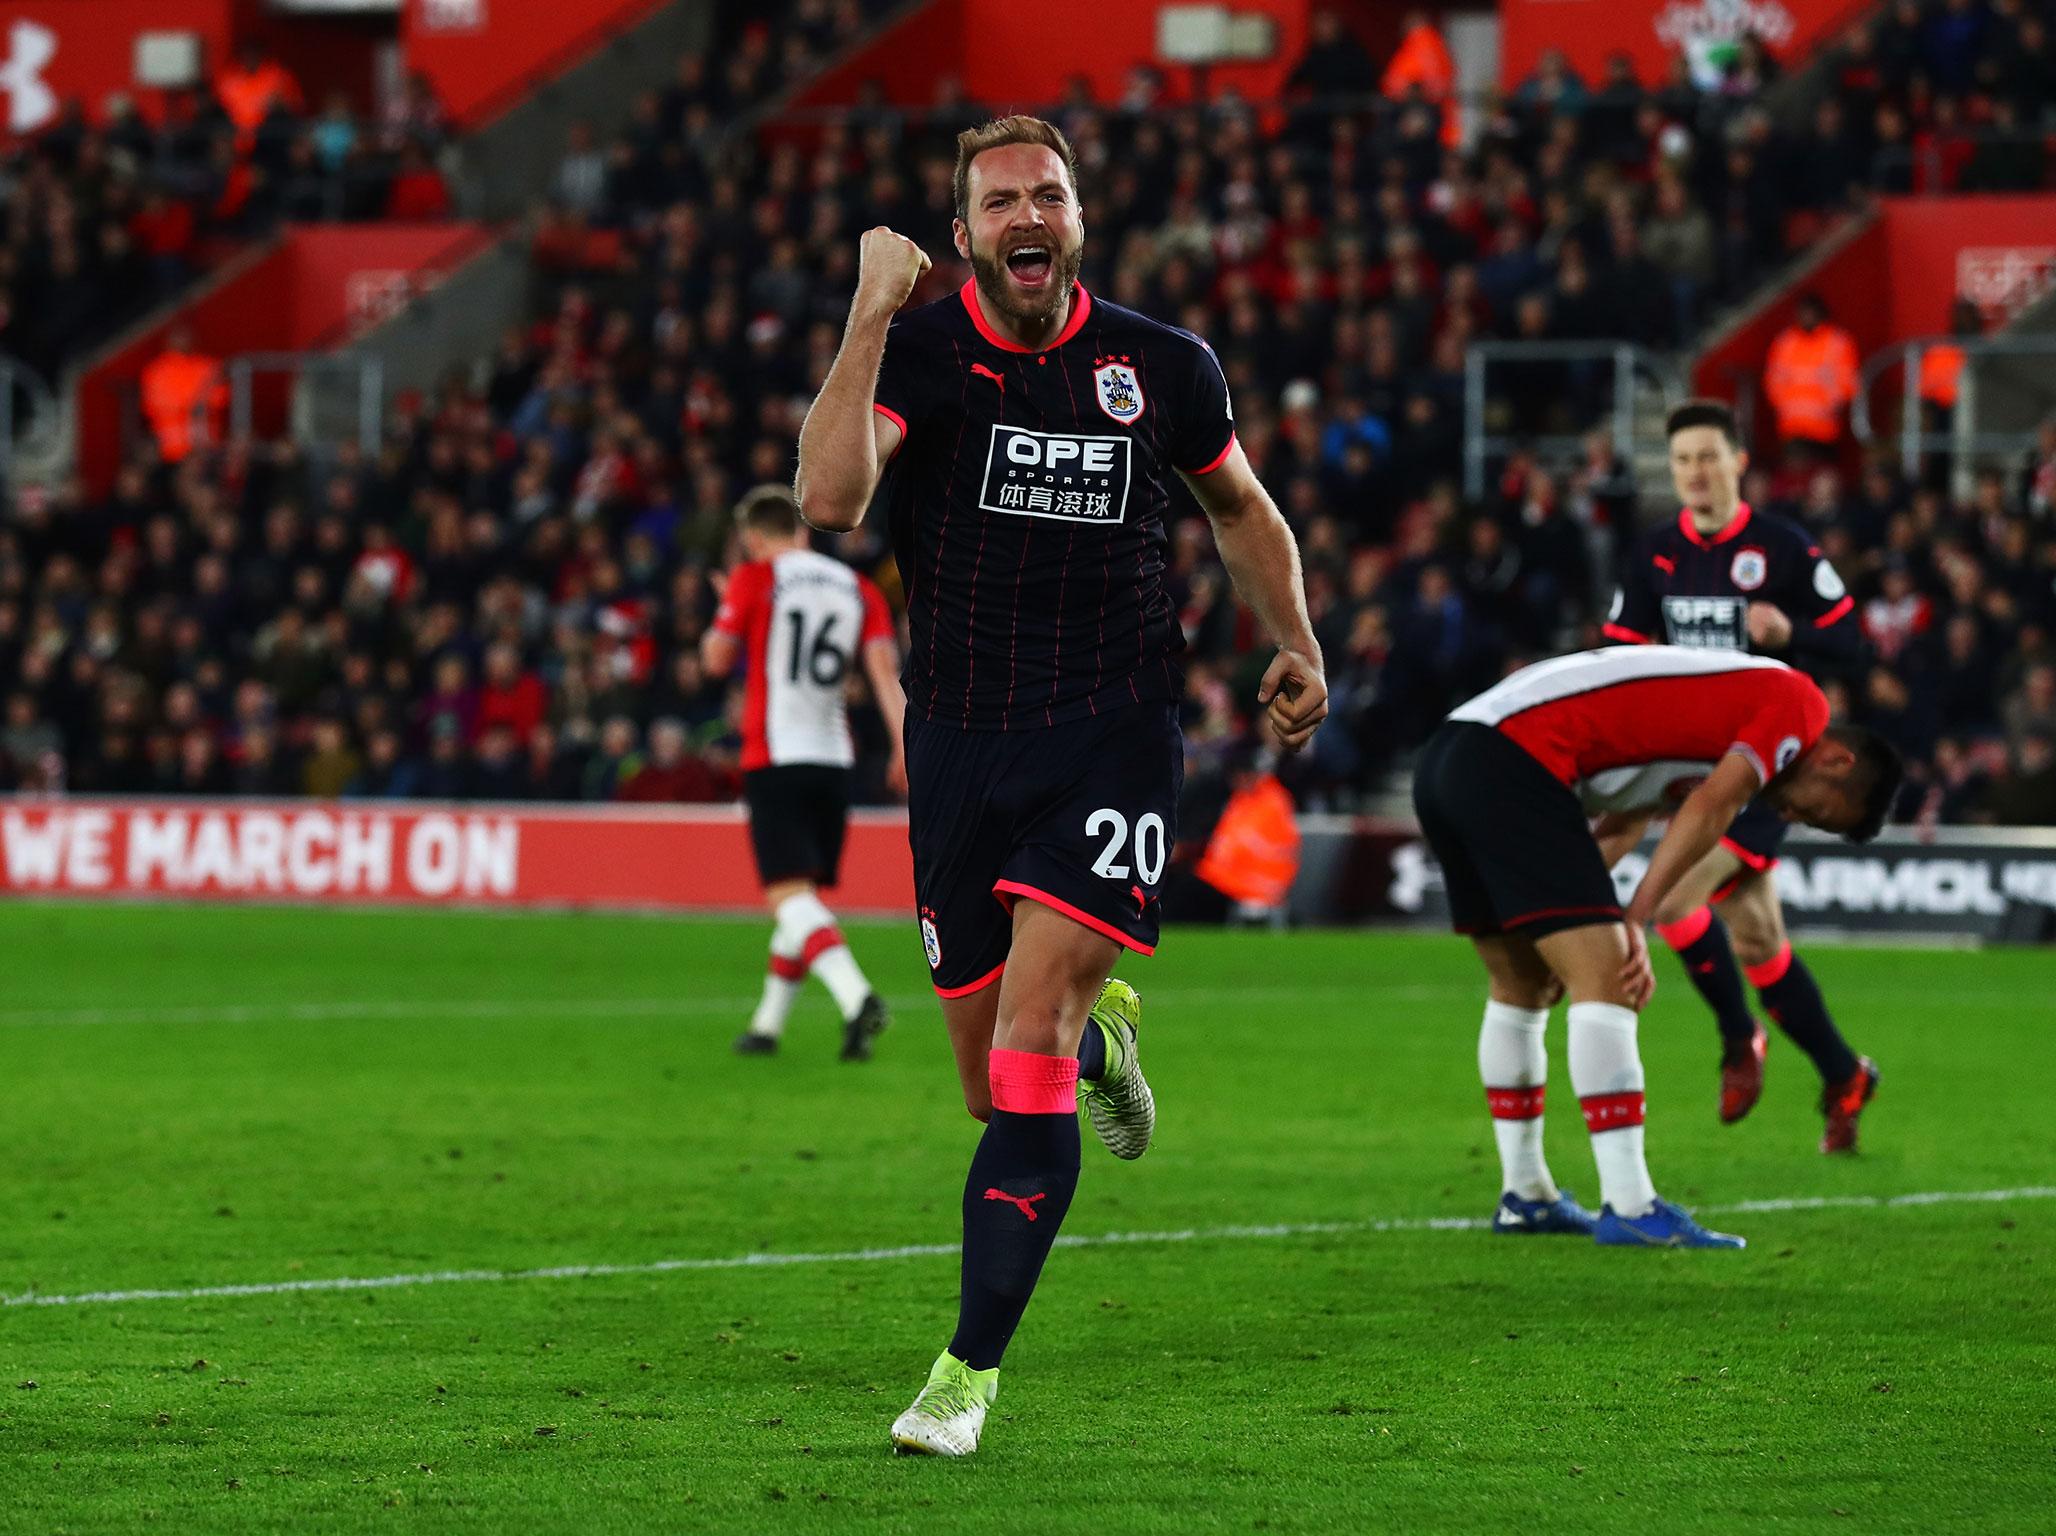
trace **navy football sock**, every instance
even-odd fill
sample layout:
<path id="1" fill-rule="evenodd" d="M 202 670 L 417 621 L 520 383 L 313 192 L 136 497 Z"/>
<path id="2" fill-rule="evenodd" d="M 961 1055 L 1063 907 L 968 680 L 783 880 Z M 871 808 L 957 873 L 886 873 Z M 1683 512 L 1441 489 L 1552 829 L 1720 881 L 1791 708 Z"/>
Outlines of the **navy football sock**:
<path id="1" fill-rule="evenodd" d="M 1730 1047 L 1746 1047 L 1754 1038 L 1756 1024 L 1743 992 L 1742 977 L 1724 924 L 1717 920 L 1708 906 L 1675 923 L 1660 926 L 1659 933 L 1680 959 L 1690 980 L 1714 1014 L 1724 1044 Z"/>
<path id="2" fill-rule="evenodd" d="M 949 1352 L 977 1371 L 997 1366 L 1023 1314 L 1074 1193 L 1080 1171 L 1080 1140 L 1075 1108 L 1076 1061 L 996 1049 L 991 1053 L 994 1108 L 974 1156 L 964 1194 L 960 1314 Z"/>
<path id="3" fill-rule="evenodd" d="M 1107 1048 L 1105 1031 L 1094 1021 L 1088 1018 L 1082 1031 L 1077 1055 L 1079 1079 L 1095 1083 L 1103 1076 L 1107 1068 Z"/>
<path id="4" fill-rule="evenodd" d="M 1792 952 L 1789 943 L 1769 963 L 1750 969 L 1750 977 L 1764 1006 L 1785 1033 L 1810 1057 L 1826 1085 L 1837 1086 L 1847 1082 L 1858 1070 L 1858 1058 L 1834 1024 L 1810 969 Z"/>

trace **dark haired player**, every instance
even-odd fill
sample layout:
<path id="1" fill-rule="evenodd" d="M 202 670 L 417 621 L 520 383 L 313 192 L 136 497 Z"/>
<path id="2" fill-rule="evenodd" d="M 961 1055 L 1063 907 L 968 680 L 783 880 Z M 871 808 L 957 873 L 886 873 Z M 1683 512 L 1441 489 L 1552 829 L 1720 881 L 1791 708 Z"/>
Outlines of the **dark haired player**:
<path id="1" fill-rule="evenodd" d="M 1730 409 L 1717 401 L 1693 401 L 1674 410 L 1667 422 L 1672 479 L 1683 508 L 1676 519 L 1646 533 L 1627 566 L 1604 634 L 1620 643 L 1658 642 L 1769 655 L 1819 677 L 1860 671 L 1866 651 L 1851 596 L 1803 527 L 1754 510 L 1739 498 L 1747 462 Z M 1855 1150 L 1859 1115 L 1878 1085 L 1877 1068 L 1852 1050 L 1836 1028 L 1807 964 L 1794 954 L 1785 931 L 1773 872 L 1787 826 L 1768 806 L 1751 806 L 1739 816 L 1722 841 L 1672 892 L 1657 915 L 1660 934 L 1675 951 L 1717 1019 L 1723 1043 L 1720 1118 L 1732 1124 L 1750 1112 L 1762 1091 L 1767 1039 L 1743 996 L 1745 972 L 1766 1010 L 1821 1074 L 1824 1153 Z"/>
<path id="2" fill-rule="evenodd" d="M 1671 894 L 1702 862 L 1752 800 L 1781 816 L 1863 841 L 1876 834 L 1904 776 L 1891 744 L 1863 727 L 1829 726 L 1826 698 L 1807 676 L 1777 662 L 1719 649 L 1651 646 L 1583 652 L 1526 667 L 1453 712 L 1423 751 L 1414 784 L 1417 815 L 1443 870 L 1455 929 L 1471 937 L 1491 979 L 1478 1057 L 1502 1162 L 1503 1190 L 1493 1228 L 1504 1233 L 1582 1233 L 1607 1246 L 1743 1247 L 1741 1239 L 1710 1231 L 1656 1193 L 1644 1156 L 1644 1079 L 1636 1042 L 1638 1015 L 1655 988 L 1643 931 Z M 1544 1031 L 1551 1006 L 1568 995 L 1570 1076 L 1590 1135 L 1604 1206 L 1596 1220 L 1555 1184 L 1543 1156 Z M 1668 815 L 1668 826 L 1625 913 L 1619 905 L 1609 867 L 1638 840 L 1651 815 Z"/>
<path id="3" fill-rule="evenodd" d="M 745 558 L 727 577 L 720 608 L 701 645 L 708 675 L 724 677 L 740 664 L 745 668 L 742 768 L 753 852 L 774 924 L 762 997 L 735 1049 L 742 1055 L 775 1055 L 791 1007 L 810 973 L 828 988 L 843 1019 L 842 1061 L 866 1061 L 889 1018 L 883 1001 L 873 992 L 818 890 L 837 884 L 848 819 L 853 748 L 844 695 L 845 678 L 861 661 L 895 748 L 887 780 L 901 784 L 898 655 L 890 614 L 877 586 L 845 565 L 808 548 L 792 493 L 783 486 L 760 486 L 745 495 L 735 512 Z"/>
<path id="4" fill-rule="evenodd" d="M 962 1287 L 956 1332 L 891 1436 L 898 1450 L 960 1456 L 975 1451 L 1005 1351 L 1070 1204 L 1079 1176 L 1078 1088 L 1108 1149 L 1130 1159 L 1148 1148 L 1155 1108 L 1136 1061 L 1137 999 L 1109 974 L 1121 950 L 1152 953 L 1181 777 L 1179 624 L 1165 586 L 1166 514 L 1181 480 L 1208 516 L 1231 578 L 1279 646 L 1256 695 L 1282 745 L 1303 747 L 1326 712 L 1326 690 L 1292 534 L 1236 443 L 1224 376 L 1200 339 L 1089 294 L 1077 281 L 1084 239 L 1073 152 L 1059 130 L 1037 118 L 1008 117 L 959 135 L 953 242 L 975 275 L 956 293 L 890 321 L 930 262 L 910 240 L 881 227 L 863 235 L 859 281 L 841 350 L 801 434 L 799 496 L 809 522 L 839 531 L 855 527 L 878 492 L 910 609 L 906 751 L 919 924 L 970 1112 L 985 1124 L 964 1190 Z"/>

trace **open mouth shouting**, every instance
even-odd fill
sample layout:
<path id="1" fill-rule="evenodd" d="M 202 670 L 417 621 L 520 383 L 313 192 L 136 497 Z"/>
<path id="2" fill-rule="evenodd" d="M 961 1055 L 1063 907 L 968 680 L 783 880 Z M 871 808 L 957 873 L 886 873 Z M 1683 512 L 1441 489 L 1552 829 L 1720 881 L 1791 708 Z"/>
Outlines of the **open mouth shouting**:
<path id="1" fill-rule="evenodd" d="M 1017 285 L 1030 292 L 1041 292 L 1049 286 L 1055 270 L 1054 245 L 1043 241 L 1033 241 L 1018 245 L 1008 252 L 1006 259 L 1007 270 Z"/>

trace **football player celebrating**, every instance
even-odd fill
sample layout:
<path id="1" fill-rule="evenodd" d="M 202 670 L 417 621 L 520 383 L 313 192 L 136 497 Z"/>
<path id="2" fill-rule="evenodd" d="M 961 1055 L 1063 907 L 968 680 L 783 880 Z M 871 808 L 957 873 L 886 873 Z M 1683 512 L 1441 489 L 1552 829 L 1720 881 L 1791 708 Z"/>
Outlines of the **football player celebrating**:
<path id="1" fill-rule="evenodd" d="M 1743 1240 L 1710 1231 L 1655 1192 L 1644 1155 L 1644 1079 L 1636 1042 L 1638 1015 L 1655 987 L 1643 931 L 1678 886 L 1714 849 L 1746 805 L 1759 797 L 1775 814 L 1863 841 L 1876 834 L 1904 776 L 1896 751 L 1881 736 L 1856 726 L 1829 726 L 1826 699 L 1810 678 L 1775 661 L 1728 650 L 1652 646 L 1589 651 L 1529 666 L 1452 712 L 1422 753 L 1414 788 L 1417 816 L 1443 870 L 1455 929 L 1471 937 L 1491 980 L 1477 1054 L 1502 1162 L 1503 1192 L 1493 1220 L 1497 1231 L 1589 1233 L 1601 1244 L 1739 1248 Z M 1596 1220 L 1555 1184 L 1542 1153 L 1547 1011 L 1569 993 L 1569 1073 L 1590 1134 L 1604 1205 Z M 1618 903 L 1610 868 L 1657 812 L 1670 822 L 1625 913 Z"/>
<path id="2" fill-rule="evenodd" d="M 909 599 L 906 747 L 919 926 L 970 1112 L 985 1124 L 964 1189 L 961 1289 L 956 1332 L 890 1437 L 898 1450 L 957 1456 L 975 1451 L 1005 1352 L 1073 1197 L 1079 1175 L 1078 1088 L 1102 1140 L 1117 1157 L 1140 1157 L 1153 1135 L 1154 1102 L 1137 1064 L 1137 997 L 1109 974 L 1121 950 L 1152 954 L 1184 760 L 1177 722 L 1181 629 L 1164 581 L 1170 496 L 1181 481 L 1208 516 L 1229 575 L 1279 646 L 1256 695 L 1283 746 L 1304 747 L 1327 709 L 1293 535 L 1237 445 L 1223 371 L 1201 339 L 1091 295 L 1078 281 L 1084 238 L 1074 156 L 1062 132 L 1042 120 L 1017 115 L 959 135 L 953 243 L 974 274 L 958 291 L 891 321 L 930 262 L 912 242 L 883 227 L 862 236 L 859 280 L 840 352 L 802 430 L 798 492 L 807 519 L 820 528 L 855 528 L 877 492 Z"/>
<path id="3" fill-rule="evenodd" d="M 1671 473 L 1682 507 L 1678 517 L 1646 534 L 1627 567 L 1604 634 L 1623 643 L 1661 642 L 1774 656 L 1819 677 L 1860 672 L 1866 651 L 1852 600 L 1836 572 L 1803 528 L 1753 509 L 1739 498 L 1747 462 L 1731 411 L 1716 401 L 1693 401 L 1674 410 L 1667 421 Z M 1824 1153 L 1855 1150 L 1858 1116 L 1878 1085 L 1876 1065 L 1854 1053 L 1833 1022 L 1811 972 L 1786 939 L 1774 871 L 1787 824 L 1766 804 L 1745 808 L 1716 848 L 1673 891 L 1657 914 L 1658 931 L 1678 954 L 1695 987 L 1713 1010 L 1722 1038 L 1720 1117 L 1725 1124 L 1741 1120 L 1762 1094 L 1767 1040 L 1745 999 L 1738 959 L 1768 1013 L 1809 1057 L 1820 1074 Z"/>

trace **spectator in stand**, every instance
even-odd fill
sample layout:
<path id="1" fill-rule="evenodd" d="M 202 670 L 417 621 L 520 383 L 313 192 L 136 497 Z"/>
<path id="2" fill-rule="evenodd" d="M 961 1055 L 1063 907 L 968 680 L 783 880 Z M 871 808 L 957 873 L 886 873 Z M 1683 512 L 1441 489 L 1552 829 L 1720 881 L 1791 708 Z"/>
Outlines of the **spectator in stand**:
<path id="1" fill-rule="evenodd" d="M 1986 791 L 1983 808 L 1986 818 L 1997 825 L 2035 827 L 2056 826 L 2056 735 L 2036 731 L 2020 738 L 2013 748 L 2009 772 L 1992 783 Z"/>
<path id="2" fill-rule="evenodd" d="M 1379 90 L 1379 72 L 1367 51 L 1339 13 L 1327 7 L 1315 10 L 1309 19 L 1307 48 L 1286 79 L 1286 95 L 1301 100 L 1369 97 Z M 1401 30 L 1410 35 L 1414 25 L 1424 19 L 1416 14 L 1408 17 Z"/>
<path id="3" fill-rule="evenodd" d="M 1817 293 L 1806 293 L 1798 301 L 1796 322 L 1775 336 L 1767 355 L 1763 388 L 1775 414 L 1777 437 L 1788 449 L 1797 446 L 1831 457 L 1845 437 L 1847 410 L 1858 386 L 1858 353 L 1850 333 L 1831 323 L 1827 306 Z"/>
<path id="4" fill-rule="evenodd" d="M 689 752 L 686 728 L 676 719 L 662 718 L 651 725 L 649 756 L 620 784 L 616 797 L 626 802 L 706 802 L 732 798 L 738 787 Z"/>
<path id="5" fill-rule="evenodd" d="M 586 765 L 581 783 L 581 798 L 588 800 L 612 800 L 617 798 L 621 788 L 641 766 L 637 751 L 637 728 L 634 720 L 624 715 L 617 715 L 607 719 L 601 730 L 598 747 Z"/>
<path id="6" fill-rule="evenodd" d="M 452 213 L 452 201 L 447 183 L 419 145 L 410 143 L 401 150 L 399 165 L 388 187 L 384 210 L 384 217 L 393 221 L 440 221 Z"/>
<path id="7" fill-rule="evenodd" d="M 547 690 L 535 673 L 523 669 L 519 648 L 506 641 L 492 646 L 486 654 L 483 682 L 477 697 L 475 728 L 480 733 L 501 726 L 511 731 L 518 746 L 526 746 L 545 718 L 548 701 Z"/>
<path id="8" fill-rule="evenodd" d="M 233 60 L 215 77 L 214 94 L 222 112 L 235 129 L 237 144 L 245 153 L 254 147 L 259 131 L 277 114 L 300 114 L 304 109 L 304 98 L 297 80 L 280 62 L 268 56 L 262 45 L 253 40 L 240 44 Z"/>
<path id="9" fill-rule="evenodd" d="M 338 799 L 365 771 L 364 761 L 351 745 L 346 727 L 342 721 L 331 716 L 318 718 L 314 726 L 310 749 L 301 767 L 301 792 L 311 798 Z"/>
<path id="10" fill-rule="evenodd" d="M 168 335 L 162 351 L 142 368 L 139 379 L 143 410 L 164 461 L 173 465 L 185 460 L 198 443 L 215 441 L 219 434 L 219 416 L 227 401 L 227 390 L 219 360 L 198 350 L 190 327 L 178 325 Z"/>

